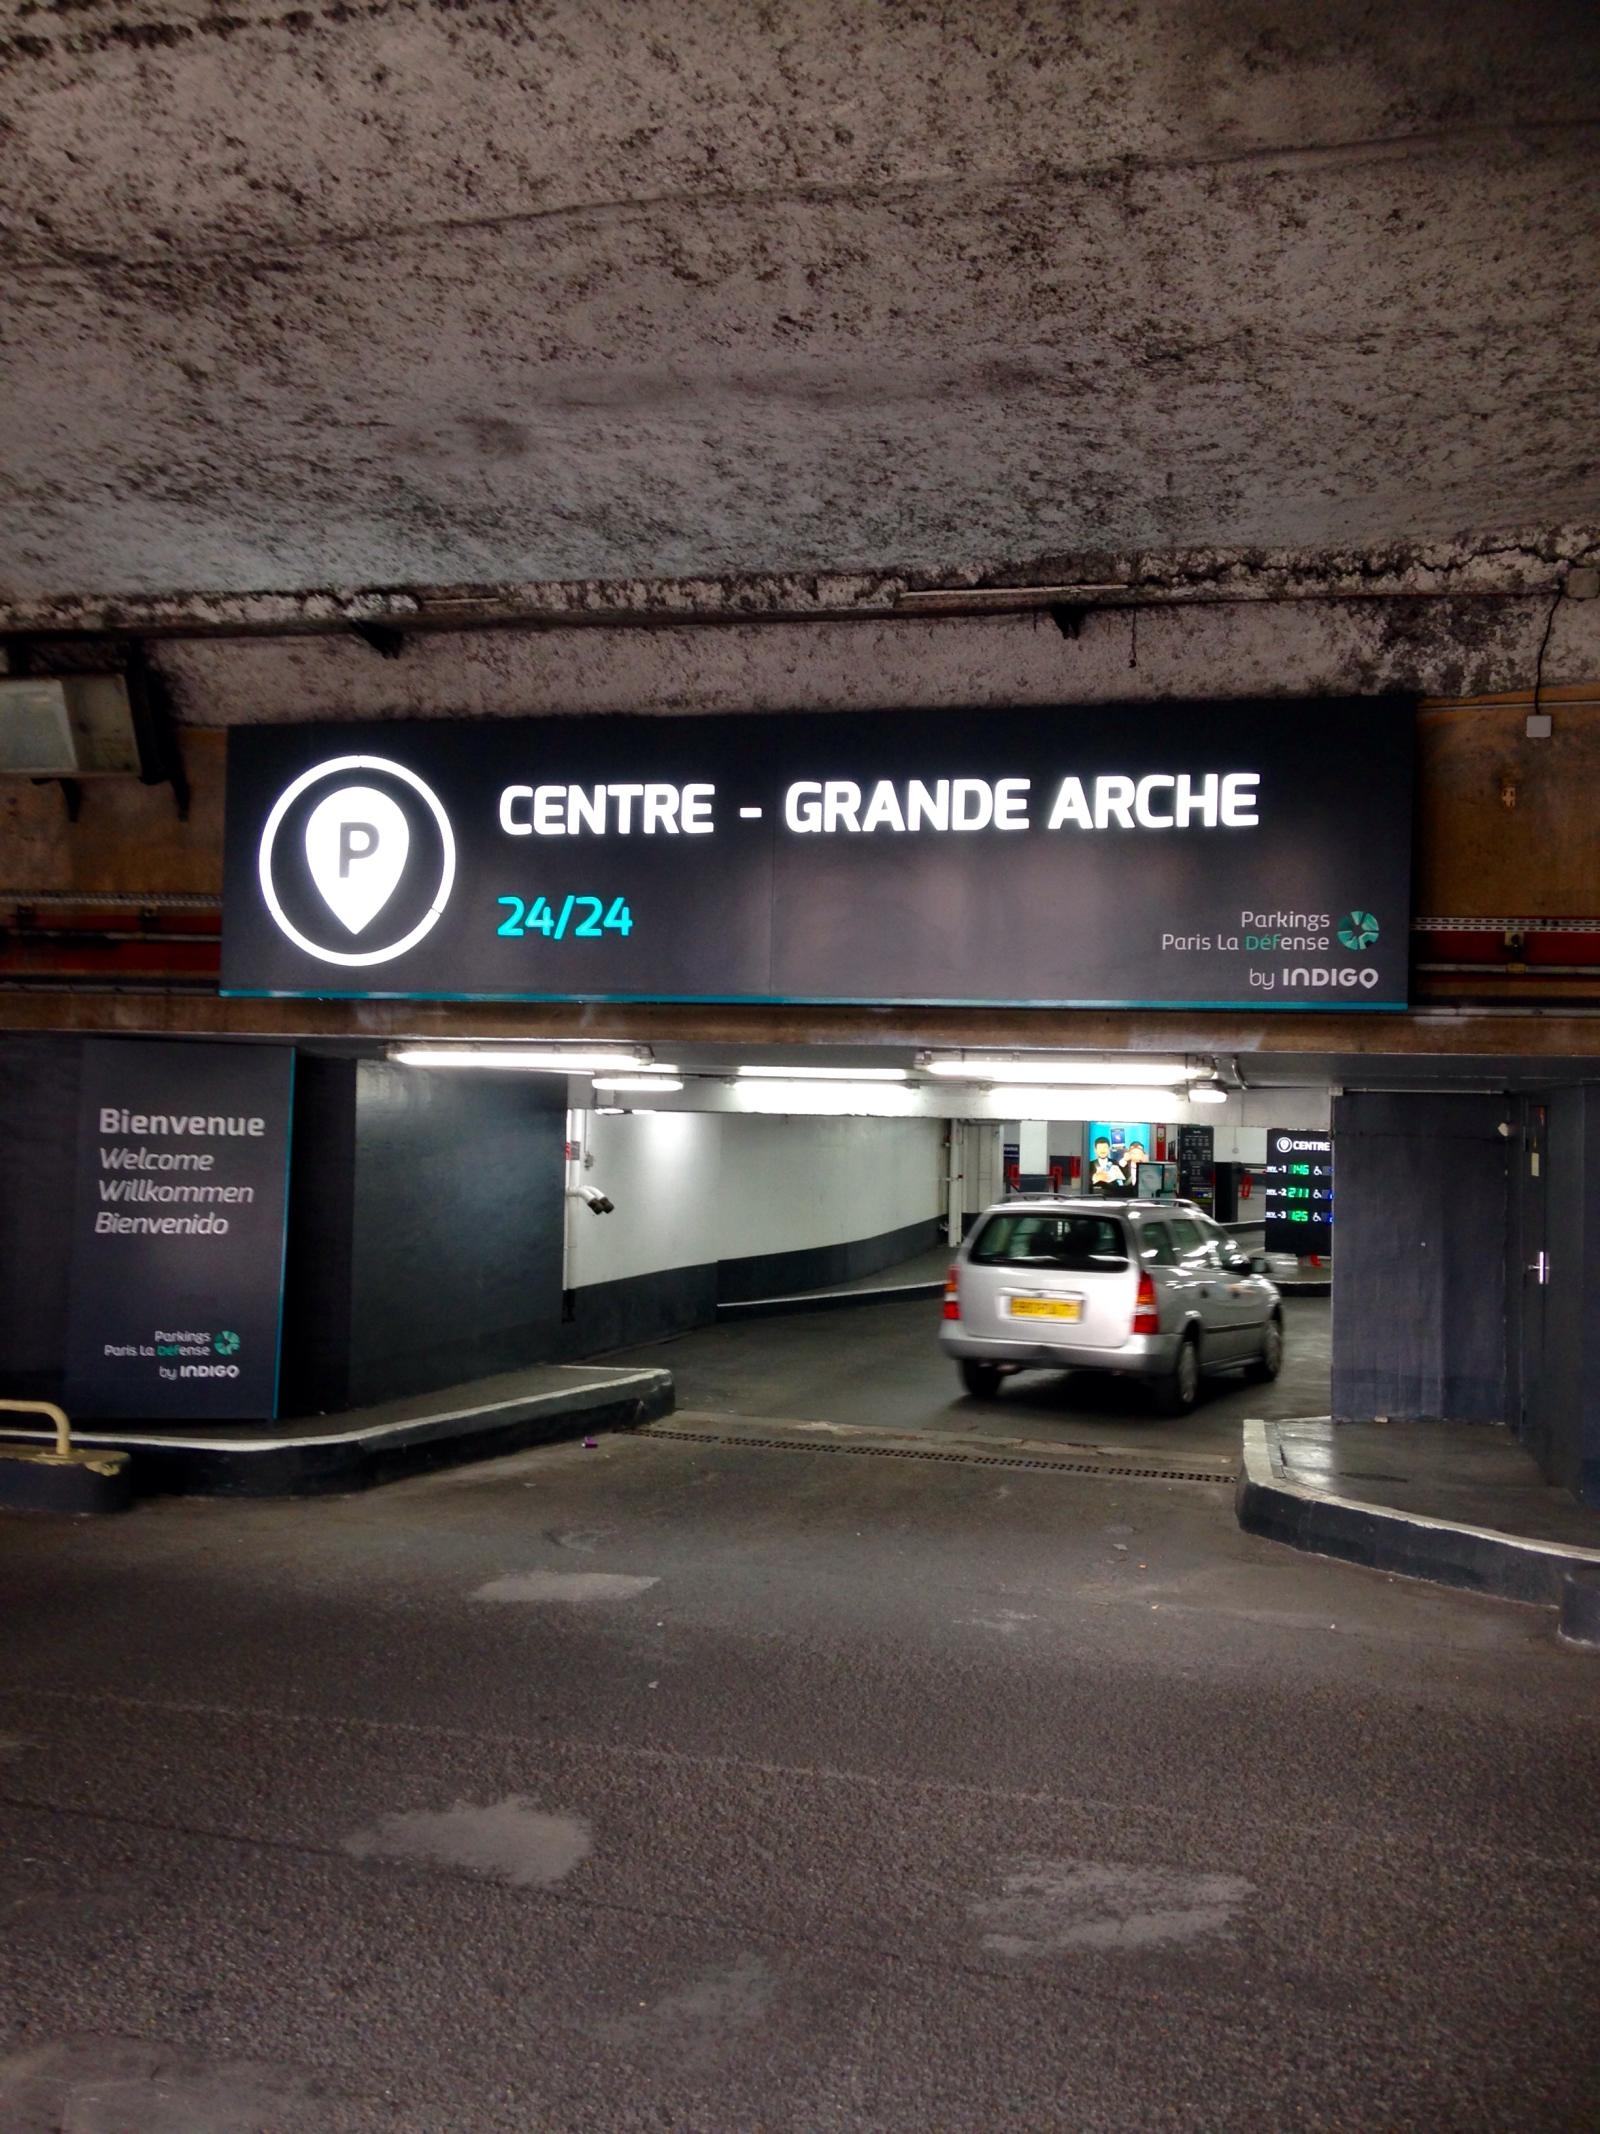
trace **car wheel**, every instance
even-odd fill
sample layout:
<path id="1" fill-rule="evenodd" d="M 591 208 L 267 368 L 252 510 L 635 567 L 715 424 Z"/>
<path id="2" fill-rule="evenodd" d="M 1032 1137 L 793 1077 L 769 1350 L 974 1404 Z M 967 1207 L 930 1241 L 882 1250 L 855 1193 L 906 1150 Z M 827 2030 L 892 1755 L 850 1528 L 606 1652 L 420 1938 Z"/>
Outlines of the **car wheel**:
<path id="1" fill-rule="evenodd" d="M 1188 1414 L 1196 1405 L 1200 1388 L 1200 1364 L 1198 1344 L 1193 1335 L 1185 1337 L 1180 1346 L 1173 1370 L 1166 1378 L 1156 1383 L 1156 1403 L 1158 1412 L 1171 1416 Z"/>
<path id="2" fill-rule="evenodd" d="M 1275 1315 L 1267 1322 L 1260 1355 L 1248 1368 L 1246 1376 L 1253 1381 L 1265 1383 L 1277 1380 L 1281 1370 L 1283 1357 L 1283 1332 L 1281 1322 Z"/>
<path id="3" fill-rule="evenodd" d="M 1000 1389 L 1001 1373 L 997 1365 L 963 1358 L 958 1366 L 964 1390 L 971 1396 L 982 1399 L 994 1398 Z"/>

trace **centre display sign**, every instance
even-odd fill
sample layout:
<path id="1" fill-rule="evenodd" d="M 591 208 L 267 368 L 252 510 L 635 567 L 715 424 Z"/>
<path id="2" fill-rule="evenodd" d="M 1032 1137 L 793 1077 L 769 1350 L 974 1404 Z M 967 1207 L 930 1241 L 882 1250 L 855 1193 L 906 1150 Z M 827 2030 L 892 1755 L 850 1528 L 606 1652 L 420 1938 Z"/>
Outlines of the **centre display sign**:
<path id="1" fill-rule="evenodd" d="M 1288 1252 L 1304 1257 L 1331 1253 L 1334 1205 L 1332 1136 L 1303 1131 L 1274 1129 L 1268 1131 L 1264 1223 L 1264 1249 L 1269 1252 Z"/>
<path id="2" fill-rule="evenodd" d="M 1412 756 L 1410 703 L 1360 699 L 851 714 L 568 718 L 245 729 L 229 737 L 223 991 L 233 994 L 612 1000 L 1390 1009 L 1406 1005 Z"/>

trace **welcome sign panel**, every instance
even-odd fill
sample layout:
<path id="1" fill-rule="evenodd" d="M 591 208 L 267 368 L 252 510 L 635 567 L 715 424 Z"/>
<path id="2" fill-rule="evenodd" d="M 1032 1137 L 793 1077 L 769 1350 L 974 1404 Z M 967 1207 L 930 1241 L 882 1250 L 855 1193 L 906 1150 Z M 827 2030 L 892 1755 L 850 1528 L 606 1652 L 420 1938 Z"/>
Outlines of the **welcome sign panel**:
<path id="1" fill-rule="evenodd" d="M 223 990 L 344 996 L 1391 1009 L 1406 1005 L 1413 719 L 1409 702 L 1362 699 L 853 714 L 573 718 L 251 729 L 230 737 Z"/>
<path id="2" fill-rule="evenodd" d="M 66 1399 L 72 1412 L 91 1417 L 261 1419 L 276 1408 L 294 1054 L 284 1047 L 108 1039 L 86 1041 L 80 1099 L 78 1166 L 70 1285 Z"/>

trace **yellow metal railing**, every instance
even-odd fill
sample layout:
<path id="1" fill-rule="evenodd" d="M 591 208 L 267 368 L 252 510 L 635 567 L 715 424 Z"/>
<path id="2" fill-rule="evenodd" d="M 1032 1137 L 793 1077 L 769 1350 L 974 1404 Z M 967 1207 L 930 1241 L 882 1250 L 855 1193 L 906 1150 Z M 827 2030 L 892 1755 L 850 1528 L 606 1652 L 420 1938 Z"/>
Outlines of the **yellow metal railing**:
<path id="1" fill-rule="evenodd" d="M 70 1422 L 66 1411 L 57 1404 L 39 1401 L 0 1399 L 0 1411 L 40 1415 L 50 1419 L 56 1431 L 56 1457 L 64 1460 L 72 1458 L 72 1447 Z"/>

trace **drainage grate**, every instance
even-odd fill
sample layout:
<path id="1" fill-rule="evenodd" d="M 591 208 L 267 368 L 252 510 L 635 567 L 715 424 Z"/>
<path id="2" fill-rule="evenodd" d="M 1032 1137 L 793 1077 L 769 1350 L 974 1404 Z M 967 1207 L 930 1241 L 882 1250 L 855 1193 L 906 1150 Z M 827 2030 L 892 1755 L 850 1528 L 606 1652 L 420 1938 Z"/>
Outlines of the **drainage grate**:
<path id="1" fill-rule="evenodd" d="M 702 1445 L 910 1460 L 1090 1476 L 1108 1479 L 1195 1483 L 1232 1487 L 1232 1474 L 1113 1465 L 1097 1462 L 1030 1458 L 1023 1456 L 905 1446 L 843 1444 L 835 1440 L 806 1441 L 697 1432 L 652 1425 L 640 1435 Z"/>

